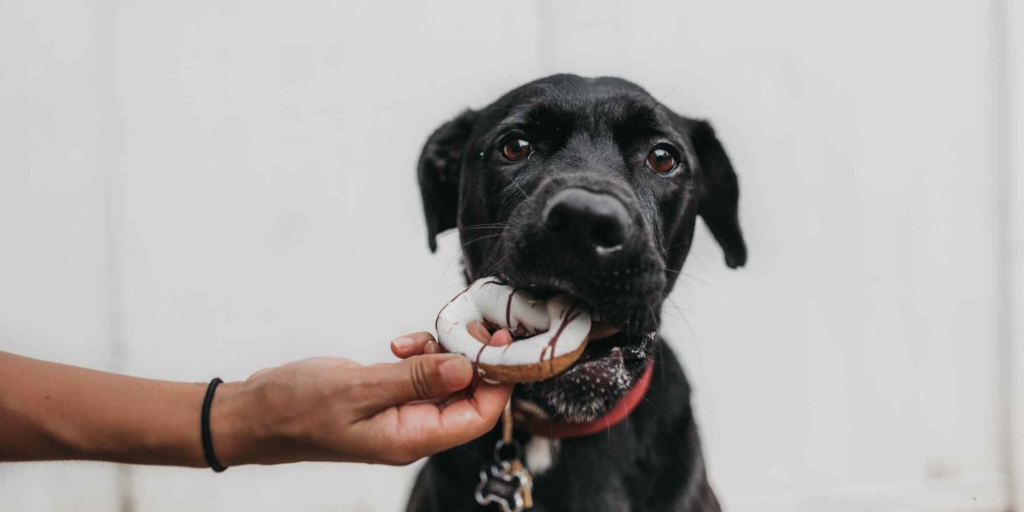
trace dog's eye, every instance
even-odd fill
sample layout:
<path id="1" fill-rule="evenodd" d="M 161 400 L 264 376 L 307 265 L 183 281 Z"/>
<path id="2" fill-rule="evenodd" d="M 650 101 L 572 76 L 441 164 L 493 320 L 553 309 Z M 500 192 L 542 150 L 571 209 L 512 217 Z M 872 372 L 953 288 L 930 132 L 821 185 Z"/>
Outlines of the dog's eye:
<path id="1" fill-rule="evenodd" d="M 503 148 L 503 155 L 510 161 L 516 162 L 526 159 L 532 152 L 532 146 L 528 141 L 515 138 L 507 140 Z"/>
<path id="2" fill-rule="evenodd" d="M 647 158 L 647 165 L 656 172 L 663 174 L 667 173 L 675 169 L 676 165 L 676 160 L 673 154 L 665 148 L 657 147 L 651 150 Z"/>

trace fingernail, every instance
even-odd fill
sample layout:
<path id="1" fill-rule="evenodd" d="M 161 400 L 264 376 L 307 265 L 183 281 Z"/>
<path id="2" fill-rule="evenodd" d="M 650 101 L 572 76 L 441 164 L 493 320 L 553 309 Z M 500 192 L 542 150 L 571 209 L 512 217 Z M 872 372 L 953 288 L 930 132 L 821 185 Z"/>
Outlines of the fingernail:
<path id="1" fill-rule="evenodd" d="M 397 349 L 404 350 L 411 348 L 414 344 L 414 339 L 407 337 L 400 337 L 400 338 L 393 340 L 392 343 Z"/>
<path id="2" fill-rule="evenodd" d="M 468 380 L 471 380 L 471 366 L 468 360 L 461 356 L 455 356 L 444 362 L 438 368 L 440 373 L 441 379 L 447 389 L 455 390 L 460 389 L 468 384 Z"/>

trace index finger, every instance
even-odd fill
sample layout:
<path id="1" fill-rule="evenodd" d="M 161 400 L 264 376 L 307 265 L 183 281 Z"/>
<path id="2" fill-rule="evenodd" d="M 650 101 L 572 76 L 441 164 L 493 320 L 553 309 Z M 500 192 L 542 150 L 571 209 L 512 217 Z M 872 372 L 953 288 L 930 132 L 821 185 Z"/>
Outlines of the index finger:
<path id="1" fill-rule="evenodd" d="M 436 341 L 433 335 L 428 332 L 417 332 L 397 338 L 391 342 L 391 349 L 394 355 L 403 359 L 414 356 L 424 354 L 428 344 Z"/>
<path id="2" fill-rule="evenodd" d="M 418 332 L 395 339 L 391 343 L 391 349 L 394 355 L 402 359 L 406 359 L 417 355 L 443 353 L 448 352 L 436 340 L 430 332 Z M 512 336 L 508 329 L 499 330 L 492 336 L 480 322 L 471 322 L 468 327 L 469 333 L 483 344 L 497 346 L 503 346 L 512 343 Z"/>

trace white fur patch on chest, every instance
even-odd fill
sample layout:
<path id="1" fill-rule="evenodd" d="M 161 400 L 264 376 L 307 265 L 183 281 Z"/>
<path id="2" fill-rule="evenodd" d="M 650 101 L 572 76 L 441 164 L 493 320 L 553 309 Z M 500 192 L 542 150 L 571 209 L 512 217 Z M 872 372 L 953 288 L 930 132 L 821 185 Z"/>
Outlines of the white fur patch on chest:
<path id="1" fill-rule="evenodd" d="M 527 443 L 525 449 L 525 459 L 526 465 L 530 472 L 535 475 L 540 475 L 546 472 L 553 464 L 558 454 L 560 444 L 558 440 L 537 436 L 532 436 Z"/>

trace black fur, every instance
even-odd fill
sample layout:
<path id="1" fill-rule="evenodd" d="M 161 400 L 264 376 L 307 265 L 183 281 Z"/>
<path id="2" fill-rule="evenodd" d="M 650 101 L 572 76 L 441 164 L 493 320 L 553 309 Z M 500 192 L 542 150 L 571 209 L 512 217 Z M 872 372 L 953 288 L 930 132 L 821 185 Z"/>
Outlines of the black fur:
<path id="1" fill-rule="evenodd" d="M 709 123 L 678 116 L 633 83 L 615 78 L 586 79 L 570 75 L 556 75 L 521 86 L 481 111 L 467 111 L 438 129 L 427 141 L 418 168 L 431 250 L 436 249 L 435 237 L 446 229 L 460 228 L 467 280 L 492 275 L 539 293 L 564 292 L 578 298 L 594 314 L 622 327 L 624 333 L 587 349 L 590 359 L 547 381 L 515 388 L 515 399 L 528 401 L 554 418 L 569 422 L 591 421 L 611 409 L 640 376 L 652 356 L 655 362 L 654 379 L 646 401 L 624 422 L 599 435 L 563 442 L 551 469 L 535 480 L 535 511 L 713 511 L 719 508 L 706 479 L 699 440 L 689 403 L 689 387 L 676 358 L 657 335 L 662 302 L 670 292 L 689 251 L 697 216 L 701 216 L 724 251 L 726 264 L 734 269 L 745 264 L 747 253 L 737 216 L 738 182 L 728 158 Z M 409 511 L 480 511 L 473 498 L 479 466 L 489 460 L 497 432 L 431 458 L 420 475 L 409 504 Z M 555 230 L 545 214 L 566 190 L 583 190 L 598 202 L 614 203 L 624 238 L 610 250 L 595 249 L 587 235 Z M 645 161 L 654 147 L 666 148 L 680 164 L 671 172 L 659 175 Z M 502 146 L 512 137 L 529 141 L 534 152 L 525 160 L 511 161 L 502 155 Z"/>

